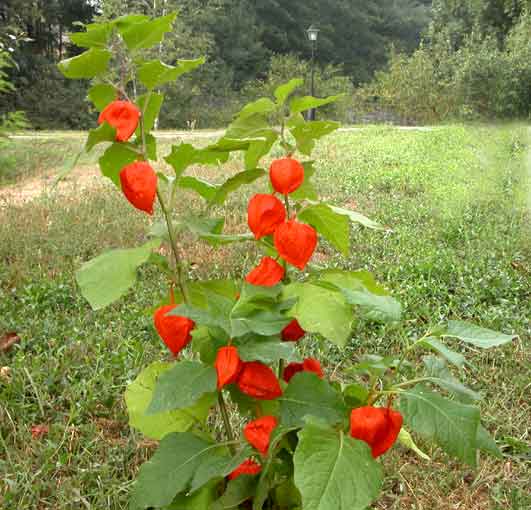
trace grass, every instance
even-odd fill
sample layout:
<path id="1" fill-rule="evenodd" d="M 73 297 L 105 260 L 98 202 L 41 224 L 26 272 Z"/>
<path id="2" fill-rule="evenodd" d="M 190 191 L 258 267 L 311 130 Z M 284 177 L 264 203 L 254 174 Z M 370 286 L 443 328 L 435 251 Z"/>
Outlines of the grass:
<path id="1" fill-rule="evenodd" d="M 412 337 L 445 318 L 460 318 L 517 335 L 521 338 L 509 346 L 486 352 L 468 349 L 467 355 L 475 367 L 466 371 L 466 383 L 484 394 L 482 409 L 485 424 L 505 453 L 503 461 L 483 458 L 477 471 L 450 461 L 437 448 L 418 442 L 433 459 L 429 464 L 398 447 L 385 457 L 386 480 L 384 496 L 374 507 L 384 509 L 523 509 L 531 507 L 529 487 L 529 341 L 531 337 L 531 239 L 529 141 L 527 128 L 520 126 L 453 126 L 422 132 L 376 127 L 326 138 L 316 149 L 316 182 L 324 198 L 359 210 L 393 229 L 385 233 L 354 230 L 352 256 L 342 259 L 323 242 L 316 257 L 331 266 L 370 269 L 403 302 L 406 320 L 401 328 L 357 322 L 348 348 L 342 354 L 334 347 L 307 339 L 302 348 L 327 360 L 330 371 L 345 357 L 349 363 L 365 352 L 396 353 L 404 336 Z M 152 445 L 129 428 L 122 396 L 126 386 L 148 362 L 166 356 L 145 312 L 163 293 L 163 281 L 153 269 L 143 268 L 136 291 L 103 311 L 92 312 L 77 290 L 73 274 L 82 262 L 111 247 L 138 245 L 151 221 L 135 211 L 103 180 L 80 191 L 73 178 L 66 187 L 26 203 L 7 201 L 0 209 L 0 333 L 15 332 L 23 339 L 8 353 L 0 354 L 0 364 L 11 371 L 0 380 L 0 453 L 0 503 L 1 509 L 125 509 L 136 469 L 152 452 Z M 22 186 L 28 176 L 50 172 L 79 146 L 79 141 L 21 140 L 10 150 L 17 170 L 0 184 L 18 182 Z M 246 254 L 242 245 L 216 250 L 207 246 L 193 247 L 191 238 L 183 240 L 192 267 L 191 278 L 236 275 L 253 265 L 254 253 Z M 245 204 L 251 190 L 229 197 L 226 222 L 233 231 L 243 228 Z M 31 439 L 31 426 L 46 423 L 50 432 L 40 439 Z M 200 205 L 196 198 L 186 193 L 180 203 L 181 210 Z M 218 171 L 195 169 L 196 174 L 219 180 Z M 79 172 L 93 171 L 95 158 L 85 160 Z M 227 172 L 235 171 L 239 163 L 230 163 Z"/>

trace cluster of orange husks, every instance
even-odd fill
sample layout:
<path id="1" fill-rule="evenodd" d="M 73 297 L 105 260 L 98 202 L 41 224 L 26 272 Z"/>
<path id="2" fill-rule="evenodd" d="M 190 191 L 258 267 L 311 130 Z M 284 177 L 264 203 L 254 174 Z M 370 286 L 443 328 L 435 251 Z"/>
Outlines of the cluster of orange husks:
<path id="1" fill-rule="evenodd" d="M 303 271 L 314 252 L 318 239 L 315 229 L 288 216 L 285 206 L 274 193 L 286 196 L 296 191 L 304 181 L 304 166 L 291 156 L 273 161 L 269 173 L 273 194 L 255 194 L 248 203 L 248 225 L 257 240 L 272 234 L 274 245 L 278 253 L 277 260 L 267 256 L 245 277 L 246 281 L 254 285 L 275 286 L 285 277 L 285 266 L 277 261 L 279 257 L 285 262 Z M 259 400 L 273 400 L 283 395 L 281 385 L 272 369 L 259 361 L 242 361 L 235 345 L 227 345 L 218 350 L 214 366 L 217 373 L 219 391 L 228 384 L 235 384 L 242 393 Z M 369 443 L 374 458 L 382 455 L 394 444 L 402 425 L 402 415 L 392 409 L 367 406 L 352 410 L 350 421 L 351 436 Z M 126 198 L 134 207 L 152 215 L 157 188 L 157 176 L 152 167 L 146 161 L 138 161 L 125 166 L 120 173 L 121 187 Z M 172 304 L 159 307 L 154 314 L 155 329 L 175 357 L 191 340 L 191 332 L 196 324 L 188 318 L 169 314 L 177 305 Z M 98 120 L 100 124 L 105 121 L 116 129 L 116 142 L 127 142 L 137 129 L 140 113 L 135 105 L 127 101 L 113 101 L 101 113 Z M 275 416 L 262 416 L 244 426 L 244 438 L 263 456 L 267 455 L 271 434 L 279 422 Z M 301 363 L 290 363 L 284 369 L 282 376 L 287 384 L 295 374 L 303 371 L 312 372 L 322 379 L 323 373 L 319 360 L 308 358 Z M 298 341 L 306 334 L 295 318 L 281 331 L 282 341 Z M 228 476 L 231 480 L 242 474 L 255 475 L 261 471 L 261 465 L 253 459 L 247 459 Z"/>

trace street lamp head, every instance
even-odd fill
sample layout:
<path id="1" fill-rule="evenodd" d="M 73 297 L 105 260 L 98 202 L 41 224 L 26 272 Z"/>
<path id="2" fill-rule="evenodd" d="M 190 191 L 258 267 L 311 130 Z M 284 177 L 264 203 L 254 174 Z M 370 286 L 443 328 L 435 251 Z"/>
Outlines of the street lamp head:
<path id="1" fill-rule="evenodd" d="M 306 30 L 308 38 L 311 42 L 313 42 L 317 41 L 318 35 L 320 30 L 313 25 L 312 25 Z"/>

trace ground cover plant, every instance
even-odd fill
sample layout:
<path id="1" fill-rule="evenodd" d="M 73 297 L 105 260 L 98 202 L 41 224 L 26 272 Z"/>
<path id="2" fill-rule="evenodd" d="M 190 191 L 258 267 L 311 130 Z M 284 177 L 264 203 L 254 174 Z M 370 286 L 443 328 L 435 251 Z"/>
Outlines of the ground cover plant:
<path id="1" fill-rule="evenodd" d="M 315 175 L 315 180 L 318 184 L 318 189 L 323 190 L 332 200 L 341 202 L 352 198 L 352 191 L 356 190 L 356 199 L 358 196 L 366 203 L 360 204 L 360 209 L 370 208 L 377 212 L 378 206 L 373 203 L 371 208 L 371 200 L 375 194 L 381 198 L 386 197 L 392 205 L 389 207 L 388 214 L 381 223 L 385 225 L 393 225 L 393 219 L 400 221 L 401 215 L 405 215 L 408 219 L 403 223 L 409 223 L 408 228 L 396 234 L 393 232 L 380 232 L 381 238 L 378 240 L 373 240 L 375 233 L 370 233 L 356 230 L 356 246 L 358 250 L 356 254 L 352 255 L 345 259 L 333 253 L 331 245 L 322 243 L 317 259 L 333 268 L 341 267 L 344 275 L 352 273 L 349 269 L 350 265 L 357 269 L 362 265 L 379 267 L 382 256 L 382 252 L 385 252 L 384 248 L 388 247 L 389 243 L 400 241 L 400 249 L 394 251 L 387 264 L 384 265 L 382 269 L 377 269 L 390 286 L 402 287 L 404 296 L 407 285 L 402 285 L 400 271 L 404 270 L 400 263 L 397 267 L 395 264 L 397 258 L 403 257 L 403 261 L 415 254 L 419 256 L 419 249 L 422 245 L 418 235 L 412 235 L 417 229 L 418 224 L 422 224 L 429 229 L 432 221 L 433 210 L 434 210 L 433 204 L 436 204 L 439 210 L 435 209 L 436 215 L 444 227 L 442 237 L 439 241 L 440 245 L 430 253 L 431 259 L 429 257 L 427 263 L 420 258 L 417 258 L 417 264 L 411 264 L 404 263 L 404 267 L 410 272 L 410 280 L 415 281 L 416 271 L 427 279 L 430 288 L 426 288 L 422 285 L 419 286 L 416 296 L 418 303 L 424 305 L 418 311 L 416 303 L 406 303 L 406 311 L 412 312 L 412 320 L 418 319 L 413 325 L 407 324 L 400 326 L 392 323 L 379 326 L 372 325 L 372 320 L 377 319 L 387 318 L 390 313 L 396 314 L 396 305 L 393 301 L 386 300 L 386 308 L 379 307 L 370 302 L 363 301 L 364 310 L 370 313 L 364 314 L 358 313 L 359 320 L 354 326 L 354 343 L 347 348 L 346 351 L 341 351 L 334 346 L 326 343 L 316 343 L 317 335 L 303 341 L 302 351 L 305 355 L 304 358 L 308 358 L 310 354 L 314 357 L 317 353 L 315 351 L 322 350 L 325 358 L 331 361 L 330 366 L 324 368 L 328 376 L 332 376 L 332 382 L 329 387 L 334 391 L 342 390 L 343 398 L 349 398 L 351 403 L 360 397 L 361 386 L 359 382 L 365 383 L 368 381 L 365 377 L 366 372 L 371 380 L 378 382 L 385 382 L 386 378 L 397 372 L 389 369 L 389 363 L 400 356 L 408 345 L 408 340 L 412 338 L 419 337 L 418 332 L 428 330 L 437 333 L 436 326 L 441 321 L 438 319 L 449 317 L 457 318 L 466 317 L 484 321 L 482 306 L 486 306 L 490 313 L 492 308 L 497 308 L 492 306 L 492 302 L 497 303 L 498 299 L 503 302 L 503 312 L 508 312 L 491 316 L 489 320 L 491 327 L 502 328 L 510 332 L 517 331 L 525 324 L 526 310 L 525 298 L 529 290 L 525 283 L 525 273 L 522 277 L 518 271 L 525 272 L 528 265 L 528 259 L 526 259 L 526 247 L 523 241 L 519 239 L 520 231 L 520 227 L 524 219 L 521 208 L 516 205 L 521 198 L 517 195 L 513 194 L 513 190 L 520 190 L 523 185 L 521 181 L 524 179 L 521 169 L 522 154 L 524 149 L 523 147 L 521 134 L 516 130 L 510 130 L 507 132 L 498 133 L 498 131 L 495 136 L 488 132 L 480 131 L 472 135 L 466 131 L 459 128 L 450 134 L 444 131 L 440 134 L 427 134 L 426 140 L 430 139 L 429 146 L 436 149 L 444 148 L 445 158 L 445 163 L 448 163 L 450 168 L 448 171 L 452 171 L 456 178 L 454 182 L 450 182 L 443 176 L 439 176 L 440 181 L 437 181 L 439 167 L 432 168 L 424 159 L 423 140 L 419 138 L 418 142 L 420 147 L 411 148 L 406 137 L 398 133 L 387 134 L 375 131 L 371 136 L 363 140 L 367 142 L 359 154 L 360 168 L 359 172 L 353 173 L 352 171 L 342 174 L 341 170 L 344 168 L 352 168 L 351 150 L 344 156 L 339 155 L 342 151 L 343 146 L 347 147 L 351 149 L 356 138 L 353 139 L 351 135 L 344 138 L 339 138 L 337 142 L 325 145 L 320 152 L 320 156 L 316 166 L 323 168 L 323 177 L 319 178 L 317 172 Z M 508 234 L 507 239 L 511 241 L 506 245 L 503 243 L 508 242 L 502 239 L 498 248 L 503 255 L 497 255 L 505 260 L 505 251 L 510 246 L 512 258 L 515 259 L 511 261 L 516 263 L 515 272 L 506 277 L 510 281 L 508 286 L 503 282 L 498 284 L 495 288 L 501 288 L 500 294 L 504 296 L 501 300 L 497 295 L 491 296 L 490 300 L 480 296 L 472 314 L 470 314 L 469 303 L 465 298 L 462 302 L 459 300 L 455 303 L 444 295 L 444 279 L 445 273 L 449 273 L 453 277 L 446 288 L 446 295 L 451 288 L 450 283 L 454 285 L 452 292 L 460 295 L 459 291 L 461 291 L 461 296 L 468 295 L 467 279 L 462 277 L 466 276 L 468 269 L 462 269 L 460 276 L 461 280 L 459 283 L 464 287 L 460 287 L 455 282 L 455 271 L 445 271 L 441 259 L 441 254 L 445 254 L 441 247 L 447 244 L 451 246 L 453 241 L 459 248 L 462 242 L 467 247 L 469 242 L 472 246 L 479 241 L 486 232 L 492 234 L 498 228 L 498 224 L 492 220 L 492 225 L 478 220 L 478 231 L 472 232 L 468 229 L 464 229 L 464 225 L 461 222 L 464 217 L 464 224 L 468 221 L 467 215 L 471 199 L 475 198 L 475 191 L 481 190 L 486 200 L 484 204 L 481 200 L 473 200 L 471 211 L 472 217 L 474 220 L 476 215 L 483 220 L 483 206 L 488 210 L 488 205 L 492 206 L 491 201 L 500 198 L 498 186 L 497 187 L 499 175 L 494 173 L 490 176 L 493 180 L 493 182 L 486 181 L 481 183 L 478 188 L 471 178 L 475 173 L 480 174 L 484 166 L 477 163 L 477 154 L 474 152 L 478 149 L 474 144 L 478 144 L 480 140 L 484 140 L 488 136 L 493 136 L 497 142 L 502 142 L 503 150 L 494 154 L 485 153 L 480 156 L 484 158 L 499 157 L 501 161 L 510 161 L 510 170 L 507 174 L 503 174 L 503 180 L 509 179 L 504 191 L 510 196 L 506 198 L 510 204 L 512 200 L 517 203 L 511 208 L 508 208 L 507 214 L 507 218 L 512 220 L 507 224 Z M 142 284 L 139 291 L 141 294 L 138 298 L 139 303 L 137 303 L 136 298 L 128 302 L 126 306 L 122 309 L 122 313 L 118 313 L 112 323 L 115 325 L 118 318 L 119 328 L 123 328 L 124 333 L 128 332 L 125 336 L 131 335 L 131 341 L 134 343 L 127 342 L 126 354 L 128 351 L 142 353 L 146 351 L 137 343 L 143 338 L 140 338 L 139 331 L 143 332 L 142 337 L 146 339 L 155 337 L 148 325 L 149 320 L 145 315 L 143 316 L 139 312 L 143 311 L 153 303 L 153 291 L 155 290 L 158 295 L 167 296 L 168 294 L 165 278 L 157 277 L 157 268 L 147 267 L 141 270 L 149 283 L 151 279 L 151 288 L 148 284 L 147 292 L 144 293 L 146 284 Z M 80 237 L 84 240 L 84 247 L 79 247 L 78 257 L 75 261 L 70 259 L 70 265 L 71 269 L 77 269 L 79 259 L 85 260 L 96 254 L 100 251 L 101 240 L 109 236 L 113 239 L 112 244 L 119 246 L 123 244 L 136 246 L 138 239 L 143 237 L 142 232 L 142 227 L 147 226 L 146 218 L 138 218 L 138 214 L 133 221 L 123 222 L 120 219 L 120 214 L 127 212 L 124 202 L 114 201 L 111 208 L 117 207 L 112 216 L 116 219 L 109 223 L 102 219 L 102 226 L 96 235 L 99 241 L 91 246 L 95 239 L 86 239 L 86 223 L 80 218 L 76 227 L 76 216 L 73 216 L 74 222 L 67 228 L 74 231 L 79 228 Z M 63 310 L 67 311 L 72 304 L 70 301 L 73 290 L 71 278 L 70 285 L 65 285 L 62 292 L 55 292 L 55 289 L 48 291 L 38 288 L 33 290 L 35 296 L 36 302 L 40 302 L 47 311 L 48 316 L 50 312 L 50 309 Z M 223 257 L 217 259 L 220 266 L 224 258 L 228 258 L 222 266 L 226 276 L 239 275 L 241 267 L 233 268 L 229 262 L 234 258 L 237 262 L 236 266 L 244 265 L 245 269 L 244 274 L 248 273 L 256 263 L 258 259 L 256 252 L 250 252 L 237 246 L 235 248 L 231 248 L 228 254 L 225 251 Z M 190 267 L 188 271 L 210 279 L 215 275 L 219 278 L 219 268 L 215 264 L 209 264 L 203 269 L 200 265 L 201 259 L 200 255 L 203 248 L 199 248 L 193 236 L 185 233 L 184 240 L 184 252 L 190 251 L 194 256 L 198 256 L 198 260 Z M 229 212 L 226 219 L 229 229 L 234 226 L 236 231 L 242 224 L 242 204 L 245 208 L 249 197 L 245 192 L 237 198 L 231 199 L 229 210 L 233 209 L 237 211 L 239 206 L 241 212 L 235 212 L 233 218 Z M 109 411 L 103 411 L 103 414 L 112 410 L 115 397 L 113 392 L 108 388 L 100 392 L 100 388 L 98 387 L 91 397 L 97 409 L 101 409 L 101 405 Z M 106 200 L 102 199 L 103 193 L 94 195 L 95 200 L 93 204 L 87 205 L 86 218 L 95 217 L 104 217 L 105 207 Z M 372 144 L 381 141 L 382 137 L 388 141 L 393 139 L 393 143 L 394 150 L 385 151 L 381 156 L 380 165 L 378 165 L 371 171 L 374 160 L 374 152 L 378 146 Z M 28 369 L 28 382 L 35 394 L 32 398 L 36 398 L 37 402 L 37 410 L 44 416 L 45 410 L 42 397 L 40 395 L 40 380 L 36 385 L 32 375 L 32 371 Z M 75 328 L 81 345 L 83 346 L 80 361 L 84 359 L 88 362 L 91 357 L 85 349 L 89 348 L 86 342 L 86 333 L 81 325 L 78 324 Z M 319 434 L 331 434 L 330 430 L 322 429 L 324 423 L 320 422 L 311 422 L 311 419 L 309 424 L 305 425 L 303 430 Z M 67 427 L 70 426 L 70 418 L 76 419 L 76 403 L 86 396 L 83 393 L 83 385 L 78 389 L 82 392 L 70 401 L 74 408 L 68 414 L 69 418 L 67 422 Z M 316 382 L 320 385 L 318 378 L 309 374 L 300 374 L 294 376 L 290 381 L 284 394 L 288 391 L 291 385 L 300 380 L 308 379 Z M 18 278 L 12 267 L 6 270 L 6 290 L 13 286 Z M 106 325 L 100 323 L 100 331 L 88 333 L 100 336 L 110 336 L 119 332 L 114 332 L 114 328 L 110 328 Z M 456 263 L 460 258 L 459 250 L 455 253 L 449 249 L 446 260 L 449 267 Z M 459 173 L 459 168 L 454 167 L 458 162 L 454 161 L 451 166 L 453 155 L 457 156 L 459 152 L 459 159 L 456 161 L 467 161 L 467 172 L 463 173 Z M 363 357 L 360 355 L 370 353 L 374 347 L 380 347 L 379 351 L 386 355 L 381 359 Z M 21 494 L 12 497 L 23 497 L 22 502 L 26 499 L 29 501 L 33 496 L 31 485 L 26 485 Z M 78 492 L 78 496 L 76 496 L 76 491 L 73 487 L 71 504 L 87 501 L 87 493 L 82 494 Z M 362 443 L 353 439 L 352 440 L 345 437 L 346 441 L 364 448 L 365 455 L 364 460 L 372 463 L 368 450 Z M 430 295 L 432 292 L 434 298 L 432 304 L 437 303 L 440 308 L 436 308 L 436 312 L 432 311 L 426 302 L 426 294 Z M 52 447 L 53 449 L 50 461 L 62 450 L 62 443 L 67 440 L 65 434 L 63 438 L 56 447 Z M 446 381 L 446 389 L 451 388 L 456 389 L 456 381 L 445 374 L 443 381 Z M 434 244 L 433 234 L 428 231 L 428 235 L 423 239 L 424 243 L 425 249 Z M 485 278 L 488 278 L 488 274 L 485 274 L 485 264 L 478 264 L 474 269 Z M 407 161 L 404 167 L 405 172 L 400 174 L 393 172 L 397 165 L 398 160 L 401 163 Z M 221 234 L 208 232 L 208 234 L 200 233 L 203 237 L 207 237 L 210 241 L 215 240 L 215 236 Z M 96 486 L 90 496 L 92 498 L 98 498 L 102 497 L 98 487 Z M 512 318 L 517 323 L 516 327 L 507 327 L 506 321 L 508 316 Z M 430 181 L 429 177 L 434 178 L 435 183 L 438 184 L 437 188 L 428 192 Z M 470 371 L 470 367 L 461 371 L 463 376 L 472 378 L 475 376 Z M 387 352 L 387 342 L 394 341 L 392 356 Z M 511 288 L 509 303 L 505 301 L 504 289 Z M 48 249 L 57 255 L 57 246 L 54 245 L 56 241 L 52 241 Z M 63 251 L 62 256 L 70 258 L 68 245 L 62 247 Z M 454 360 L 460 360 L 459 356 L 459 352 L 449 353 L 445 351 L 447 356 L 452 356 Z M 178 210 L 184 212 L 188 210 L 188 206 L 182 203 L 178 205 Z M 404 241 L 401 234 L 410 239 L 408 249 L 403 246 Z M 130 370 L 126 379 L 132 379 L 137 375 L 135 370 Z M 139 425 L 145 431 L 148 427 L 152 427 L 152 424 L 146 425 L 146 422 L 141 420 Z M 86 311 L 86 308 L 79 299 L 74 306 Z M 52 371 L 58 378 L 57 384 L 61 379 L 61 371 L 56 369 Z M 466 393 L 468 397 L 472 397 L 472 391 L 464 389 L 457 383 L 459 388 Z M 413 201 L 417 206 L 413 211 L 407 211 L 406 206 L 410 206 Z M 100 314 L 91 316 L 97 318 L 96 321 L 105 320 L 105 315 Z M 397 475 L 392 472 L 396 470 L 396 464 L 393 463 L 390 470 L 391 478 Z M 233 425 L 242 425 L 241 421 L 237 421 L 236 412 L 232 417 L 234 422 Z M 224 432 L 215 427 L 215 434 L 218 437 L 223 436 Z M 199 200 L 190 199 L 191 207 L 200 204 Z M 268 504 L 275 500 L 279 496 L 275 494 L 274 496 L 268 496 Z M 67 200 L 60 209 L 63 211 L 68 210 L 69 205 Z M 139 380 L 136 388 L 140 385 L 140 389 L 145 388 L 145 381 Z M 129 399 L 131 402 L 131 392 L 134 396 L 135 384 L 130 387 Z M 5 315 L 10 318 L 13 314 L 8 308 L 10 305 L 6 304 L 7 311 Z M 322 188 L 320 179 L 328 180 L 328 187 L 324 186 Z M 482 248 L 474 247 L 474 254 L 476 255 L 482 252 Z M 337 159 L 343 163 L 338 168 L 330 168 L 331 165 L 335 167 Z M 427 209 L 424 202 L 431 198 L 431 207 Z M 210 250 L 204 254 L 211 257 L 215 257 L 214 251 Z M 234 480 L 245 480 L 247 484 L 249 479 L 243 475 Z M 217 488 L 226 485 L 224 480 L 217 482 Z M 420 357 L 414 356 L 412 361 L 423 363 Z M 426 363 L 434 363 L 434 359 L 429 357 L 423 361 Z M 353 356 L 357 362 L 352 368 L 350 361 Z M 279 153 L 274 156 L 283 156 L 283 148 L 278 148 Z M 117 502 L 126 500 L 117 495 L 116 504 L 121 504 Z M 451 206 L 449 207 L 447 201 L 448 196 L 452 196 Z M 353 403 L 351 407 L 359 409 L 368 406 L 358 406 Z M 221 424 L 216 421 L 208 423 L 216 427 Z M 7 496 L 18 494 L 13 491 L 6 491 Z M 242 438 L 237 444 L 245 445 L 246 440 Z M 236 400 L 234 409 L 238 406 L 242 406 L 242 403 Z M 125 320 L 121 316 L 124 311 L 129 320 Z M 437 451 L 431 450 L 430 455 L 439 455 Z M 434 284 L 441 281 L 442 279 L 442 285 L 438 288 Z M 95 482 L 105 484 L 105 479 L 98 478 L 99 482 Z M 448 399 L 447 402 L 455 402 L 455 405 L 461 405 L 454 400 Z M 150 434 L 160 434 L 155 425 L 155 431 Z M 339 430 L 336 437 L 344 437 Z M 184 504 L 181 502 L 176 502 L 177 508 Z M 418 194 L 423 194 L 422 200 L 418 200 Z M 47 214 L 45 214 L 43 220 L 48 223 Z M 284 345 L 278 340 L 274 343 L 281 346 Z M 330 291 L 330 286 L 324 286 L 323 289 Z M 140 417 L 146 418 L 145 413 L 141 412 Z M 428 325 L 422 325 L 422 321 L 431 323 Z M 125 378 L 125 374 L 121 373 L 118 377 Z M 239 253 L 239 262 L 237 257 L 230 257 Z M 419 261 L 422 261 L 424 265 L 417 266 Z M 477 290 L 483 288 L 483 285 L 478 285 Z M 518 395 L 518 390 L 513 394 L 516 398 Z M 44 499 L 46 502 L 46 490 L 44 490 Z M 98 322 L 94 325 L 96 330 L 98 329 Z M 516 449 L 518 449 L 518 441 L 515 441 Z M 445 335 L 444 330 L 441 330 L 441 336 Z M 369 397 L 362 394 L 361 399 Z M 81 323 L 86 317 L 80 317 Z M 119 365 L 124 362 L 117 359 Z M 155 367 L 160 367 L 161 363 L 157 363 Z M 101 370 L 106 371 L 107 367 L 102 367 Z M 123 464 L 122 463 L 117 467 L 118 471 Z M 374 245 L 374 252 L 369 248 Z M 440 377 L 433 377 L 433 382 Z M 491 450 L 495 447 L 490 442 Z M 93 471 L 87 475 L 89 476 L 94 475 Z M 492 167 L 496 168 L 496 162 L 494 162 Z M 105 314 L 110 313 L 112 316 L 112 311 L 103 313 Z M 228 481 L 227 488 L 232 484 Z M 359 335 L 360 341 L 355 341 Z M 380 388 L 374 385 L 380 393 Z M 46 245 L 42 248 L 46 252 Z M 509 353 L 513 351 L 507 347 Z M 125 353 L 122 352 L 122 356 L 126 357 Z M 374 293 L 366 291 L 369 295 Z M 108 339 L 103 342 L 110 341 L 114 340 Z M 241 294 L 238 301 L 242 300 Z M 373 388 L 372 383 L 368 388 Z M 489 259 L 483 258 L 483 262 Z M 355 291 L 360 292 L 359 287 Z M 200 325 L 200 319 L 196 320 Z M 489 242 L 494 240 L 488 238 Z M 182 314 L 184 309 L 180 308 Z M 364 168 L 365 165 L 371 168 Z M 195 310 L 194 313 L 201 313 Z M 67 382 L 62 383 L 68 385 L 68 380 Z M 214 207 L 214 211 L 219 210 Z M 486 213 L 485 217 L 490 217 Z M 160 263 L 160 259 L 155 259 Z M 472 269 L 472 274 L 476 274 Z M 7 282 L 11 280 L 11 285 Z M 375 317 L 377 311 L 379 315 Z M 132 418 L 134 413 L 130 413 Z M 179 420 L 174 420 L 174 424 Z M 292 435 L 292 440 L 296 440 Z M 122 458 L 121 463 L 125 462 Z M 266 292 L 264 289 L 260 292 Z M 358 381 L 353 384 L 352 381 Z M 151 398 L 147 396 L 148 401 Z M 515 496 L 521 498 L 521 495 Z M 362 220 L 367 223 L 366 219 Z M 6 389 L 7 392 L 12 390 Z M 21 485 L 24 486 L 23 480 Z M 449 228 L 450 224 L 453 228 Z M 520 267 L 519 271 L 516 267 Z M 395 280 L 394 276 L 398 276 Z M 392 306 L 388 306 L 391 302 Z M 300 322 L 304 322 L 302 318 Z M 294 427 L 298 429 L 300 426 Z M 52 382 L 54 378 L 52 375 Z M 351 391 L 344 391 L 348 389 Z M 334 439 L 336 436 L 334 432 Z"/>

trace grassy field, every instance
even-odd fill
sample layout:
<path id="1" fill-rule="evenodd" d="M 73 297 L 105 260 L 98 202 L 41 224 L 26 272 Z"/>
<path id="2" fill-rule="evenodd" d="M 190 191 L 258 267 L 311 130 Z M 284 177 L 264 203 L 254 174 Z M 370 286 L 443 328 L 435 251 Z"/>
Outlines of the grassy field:
<path id="1" fill-rule="evenodd" d="M 485 424 L 504 452 L 504 460 L 482 459 L 476 471 L 448 460 L 437 448 L 418 442 L 433 459 L 429 463 L 398 446 L 383 458 L 388 476 L 383 497 L 374 507 L 381 509 L 531 509 L 530 476 L 530 444 L 531 234 L 531 159 L 527 126 L 476 127 L 450 126 L 428 131 L 405 131 L 377 127 L 330 136 L 316 150 L 316 181 L 325 199 L 354 208 L 389 227 L 385 233 L 354 230 L 352 255 L 347 259 L 338 256 L 325 244 L 321 244 L 316 259 L 331 266 L 370 269 L 404 303 L 406 321 L 401 327 L 376 326 L 358 321 L 346 352 L 308 338 L 302 348 L 327 360 L 327 370 L 333 371 L 345 355 L 349 363 L 368 351 L 389 354 L 399 351 L 401 341 L 446 318 L 460 318 L 520 336 L 512 345 L 486 352 L 467 349 L 473 367 L 466 369 L 465 382 L 485 395 L 481 405 Z M 134 210 L 105 180 L 94 177 L 96 156 L 85 160 L 58 190 L 50 192 L 48 177 L 79 147 L 80 141 L 75 138 L 60 141 L 18 140 L 2 157 L 11 159 L 10 171 L 0 175 L 0 334 L 15 332 L 22 340 L 1 357 L 0 400 L 0 506 L 3 510 L 46 509 L 126 509 L 131 484 L 140 463 L 150 456 L 153 445 L 128 428 L 123 396 L 125 387 L 148 362 L 166 356 L 146 311 L 160 296 L 163 282 L 152 269 L 143 269 L 139 287 L 113 306 L 94 313 L 78 292 L 73 276 L 74 269 L 106 248 L 139 245 L 150 220 Z M 193 278 L 233 276 L 252 266 L 254 254 L 245 254 L 243 246 L 215 250 L 205 245 L 192 249 L 193 239 L 184 239 Z M 244 228 L 245 203 L 251 189 L 229 198 L 227 226 L 235 231 Z M 41 438 L 32 439 L 31 426 L 45 424 L 50 431 Z M 180 202 L 183 209 L 199 205 L 196 199 L 187 193 Z M 193 169 L 199 175 L 221 180 L 218 170 Z M 171 140 L 165 140 L 159 153 L 166 154 Z M 229 164 L 226 172 L 234 172 L 239 162 Z"/>

